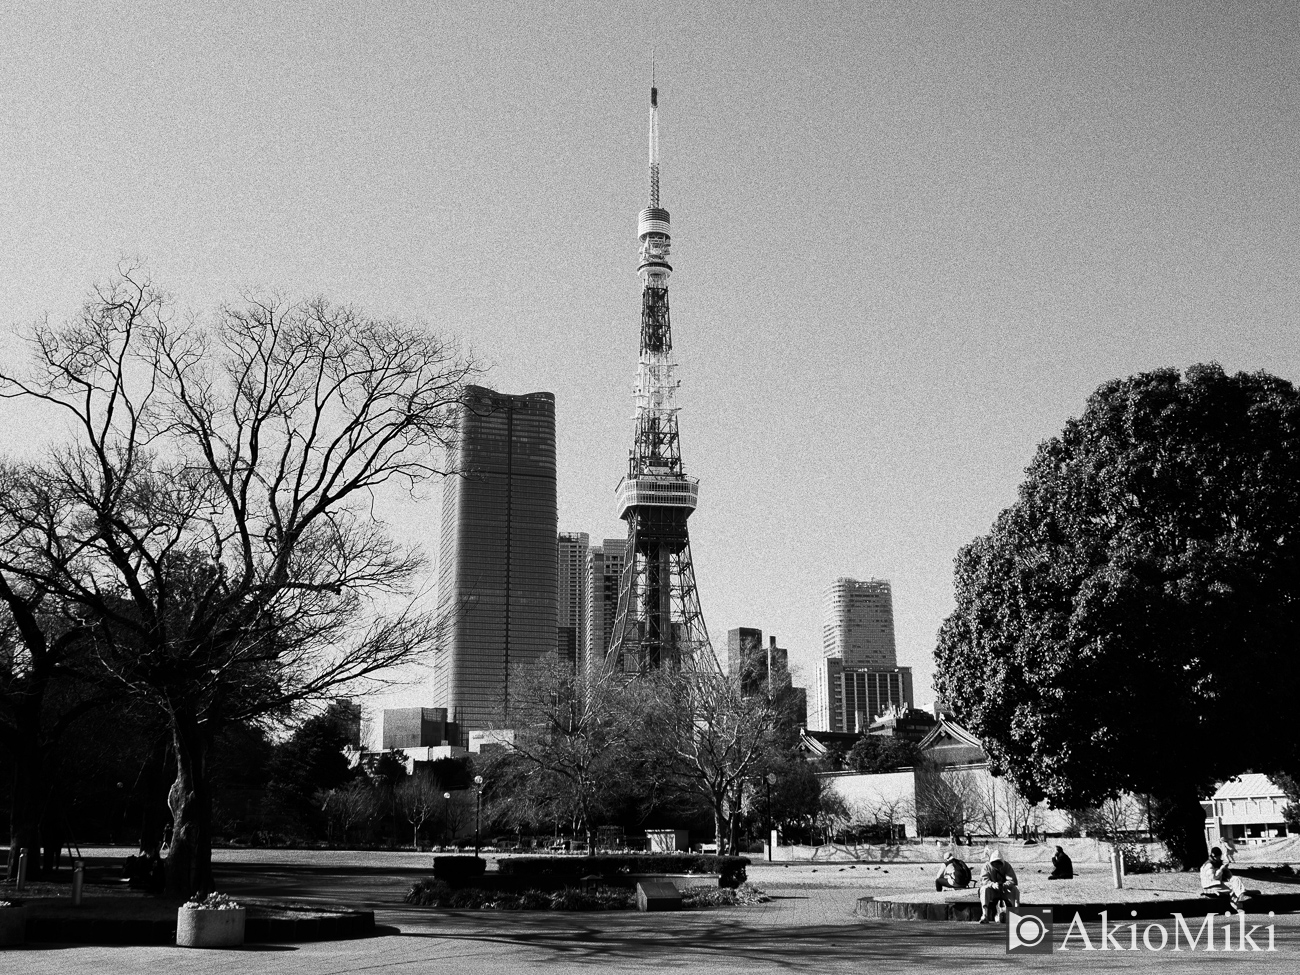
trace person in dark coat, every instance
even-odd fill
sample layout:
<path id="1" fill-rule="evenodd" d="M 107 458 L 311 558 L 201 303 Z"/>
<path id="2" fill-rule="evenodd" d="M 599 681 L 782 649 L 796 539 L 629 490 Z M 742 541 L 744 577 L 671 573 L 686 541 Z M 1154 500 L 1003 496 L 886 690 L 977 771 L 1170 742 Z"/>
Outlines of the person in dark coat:
<path id="1" fill-rule="evenodd" d="M 964 889 L 970 886 L 972 875 L 970 868 L 966 863 L 951 852 L 947 852 L 944 858 L 944 863 L 935 879 L 936 891 L 942 891 L 945 887 L 953 889 Z"/>
<path id="2" fill-rule="evenodd" d="M 1056 845 L 1056 852 L 1052 858 L 1053 870 L 1047 879 L 1052 880 L 1058 880 L 1073 879 L 1073 867 L 1071 858 L 1066 854 L 1061 846 Z"/>

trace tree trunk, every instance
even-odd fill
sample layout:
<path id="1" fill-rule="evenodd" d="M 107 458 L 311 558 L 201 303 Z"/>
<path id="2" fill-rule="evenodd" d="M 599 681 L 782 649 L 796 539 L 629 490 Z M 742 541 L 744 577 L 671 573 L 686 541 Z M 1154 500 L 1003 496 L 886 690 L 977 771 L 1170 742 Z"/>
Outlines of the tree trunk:
<path id="1" fill-rule="evenodd" d="M 717 855 L 724 855 L 727 851 L 727 841 L 728 819 L 724 803 L 720 801 L 714 805 L 715 831 L 715 845 Z"/>
<path id="2" fill-rule="evenodd" d="M 1152 824 L 1155 835 L 1163 843 L 1170 854 L 1185 869 L 1195 869 L 1205 862 L 1208 854 L 1204 831 L 1205 818 L 1197 790 L 1193 788 L 1173 796 L 1156 796 L 1152 805 Z"/>
<path id="3" fill-rule="evenodd" d="M 192 715 L 172 713 L 172 727 L 178 772 L 167 797 L 173 820 L 173 830 L 170 848 L 167 855 L 165 892 L 168 896 L 185 898 L 210 893 L 213 885 L 211 866 L 211 824 L 212 808 L 207 764 L 210 742 L 206 731 Z"/>
<path id="4" fill-rule="evenodd" d="M 44 768 L 41 739 L 40 717 L 44 693 L 42 688 L 29 690 L 20 704 L 16 718 L 18 748 L 11 754 L 14 764 L 9 847 L 7 873 L 9 879 L 17 879 L 20 852 L 27 853 L 26 877 L 36 880 L 41 874 L 41 846 L 40 835 L 45 803 Z"/>

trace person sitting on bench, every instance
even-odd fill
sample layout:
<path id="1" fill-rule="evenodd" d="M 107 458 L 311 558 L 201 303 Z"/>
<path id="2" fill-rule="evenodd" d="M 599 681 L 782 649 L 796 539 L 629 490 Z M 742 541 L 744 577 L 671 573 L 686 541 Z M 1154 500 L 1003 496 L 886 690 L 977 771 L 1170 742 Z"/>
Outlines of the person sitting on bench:
<path id="1" fill-rule="evenodd" d="M 1243 881 L 1234 875 L 1224 861 L 1220 847 L 1215 847 L 1210 850 L 1209 858 L 1200 870 L 1202 896 L 1218 896 L 1227 894 L 1234 910 L 1239 908 L 1240 903 L 1247 895 Z"/>
<path id="2" fill-rule="evenodd" d="M 1056 851 L 1052 858 L 1053 870 L 1047 879 L 1052 880 L 1060 880 L 1073 879 L 1073 867 L 1071 858 L 1066 854 L 1061 846 L 1057 844 Z"/>
<path id="3" fill-rule="evenodd" d="M 947 852 L 944 857 L 944 863 L 935 879 L 936 891 L 942 891 L 945 887 L 953 889 L 964 889 L 970 886 L 972 878 L 972 872 L 966 863 L 951 852 Z"/>

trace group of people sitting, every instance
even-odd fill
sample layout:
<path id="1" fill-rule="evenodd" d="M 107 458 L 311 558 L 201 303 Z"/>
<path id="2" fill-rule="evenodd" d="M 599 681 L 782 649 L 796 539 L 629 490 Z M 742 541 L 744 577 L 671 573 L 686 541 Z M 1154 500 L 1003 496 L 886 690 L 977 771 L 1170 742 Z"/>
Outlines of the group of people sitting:
<path id="1" fill-rule="evenodd" d="M 1020 901 L 1017 875 L 1012 865 L 1004 859 L 999 848 L 989 850 L 987 862 L 983 864 L 978 882 L 982 907 L 980 923 L 985 924 L 1005 917 L 1005 910 L 1017 907 Z M 973 874 L 967 863 L 950 851 L 945 854 L 943 865 L 935 878 L 936 892 L 946 888 L 965 889 L 971 886 Z M 1060 845 L 1052 859 L 1053 869 L 1049 880 L 1073 879 L 1073 863 Z"/>
<path id="2" fill-rule="evenodd" d="M 1003 911 L 1018 907 L 1020 900 L 1017 875 L 1011 864 L 1004 859 L 999 848 L 988 850 L 988 861 L 982 865 L 978 882 L 982 909 L 980 924 L 1006 919 Z M 1233 875 L 1219 847 L 1214 847 L 1200 872 L 1202 896 L 1228 895 L 1233 910 L 1240 910 L 1241 903 L 1248 895 L 1242 880 Z M 950 851 L 945 854 L 943 864 L 935 878 L 936 891 L 951 889 L 966 889 L 972 886 L 973 874 L 967 863 Z M 1072 860 L 1059 844 L 1052 858 L 1053 869 L 1048 880 L 1068 880 L 1074 877 Z"/>

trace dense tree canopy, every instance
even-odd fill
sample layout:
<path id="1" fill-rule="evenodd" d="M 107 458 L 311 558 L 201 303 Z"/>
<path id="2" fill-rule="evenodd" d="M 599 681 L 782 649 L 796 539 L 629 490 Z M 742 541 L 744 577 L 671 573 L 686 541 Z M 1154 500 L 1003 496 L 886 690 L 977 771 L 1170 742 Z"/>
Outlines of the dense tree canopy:
<path id="1" fill-rule="evenodd" d="M 1295 771 L 1300 754 L 1291 711 L 1300 673 L 1300 396 L 1291 384 L 1264 373 L 1228 375 L 1217 365 L 1200 365 L 1183 374 L 1167 369 L 1104 384 L 1090 399 L 1084 414 L 1039 448 L 1014 505 L 1001 513 L 989 534 L 963 547 L 956 560 L 956 609 L 942 625 L 936 654 L 938 691 L 983 738 L 995 766 L 1007 769 L 1029 797 L 1071 807 L 1093 805 L 1122 791 L 1152 794 L 1155 831 L 1186 864 L 1204 858 L 1200 800 L 1217 780 L 1246 770 Z"/>

